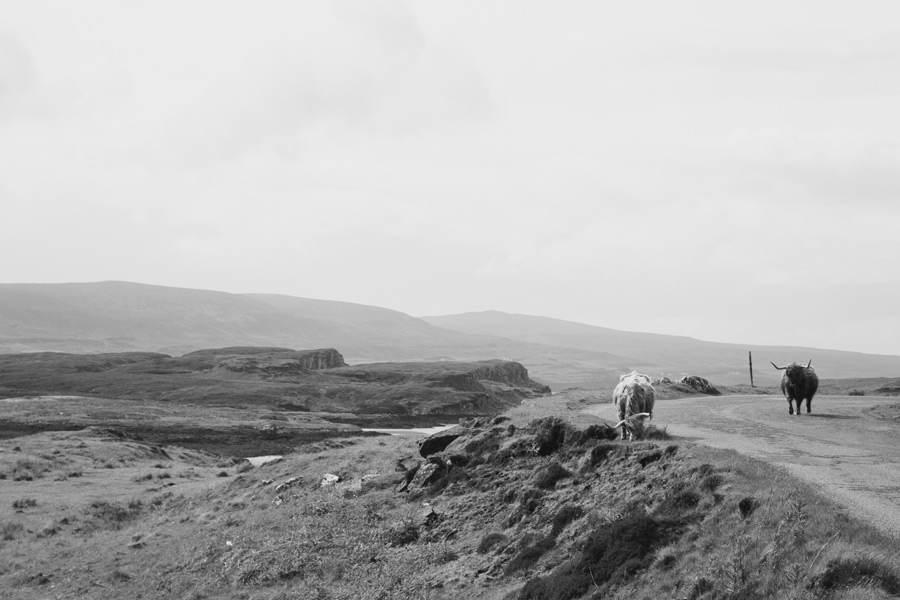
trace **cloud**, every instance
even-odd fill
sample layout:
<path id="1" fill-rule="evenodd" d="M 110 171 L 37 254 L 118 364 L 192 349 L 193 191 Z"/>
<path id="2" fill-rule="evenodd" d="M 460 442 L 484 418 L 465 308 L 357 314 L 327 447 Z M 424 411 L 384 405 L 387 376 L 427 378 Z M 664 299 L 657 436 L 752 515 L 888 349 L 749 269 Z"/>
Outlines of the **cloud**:
<path id="1" fill-rule="evenodd" d="M 0 30 L 0 125 L 6 119 L 10 118 L 13 114 L 22 110 L 25 97 L 35 89 L 37 82 L 37 71 L 33 58 L 26 48 L 15 36 Z"/>
<path id="2" fill-rule="evenodd" d="M 239 159 L 255 152 L 273 153 L 287 158 L 313 151 L 320 146 L 357 136 L 412 136 L 474 125 L 490 115 L 493 102 L 486 82 L 467 58 L 429 40 L 405 5 L 398 2 L 342 2 L 320 6 L 302 4 L 292 15 L 292 29 L 276 28 L 263 44 L 251 47 L 231 69 L 187 87 L 175 110 L 164 121 L 150 158 L 172 166 L 197 165 Z M 212 43 L 244 45 L 238 30 L 230 37 L 213 38 Z"/>

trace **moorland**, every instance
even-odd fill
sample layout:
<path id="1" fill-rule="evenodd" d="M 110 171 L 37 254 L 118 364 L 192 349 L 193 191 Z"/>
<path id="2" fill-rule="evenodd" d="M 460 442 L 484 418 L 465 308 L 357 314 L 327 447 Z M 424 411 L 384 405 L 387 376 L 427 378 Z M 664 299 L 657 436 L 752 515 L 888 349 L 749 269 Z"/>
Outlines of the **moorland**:
<path id="1" fill-rule="evenodd" d="M 569 387 L 602 388 L 615 385 L 620 374 L 633 370 L 674 379 L 687 375 L 700 375 L 721 385 L 750 384 L 748 353 L 752 353 L 756 386 L 777 386 L 780 374 L 769 366 L 811 360 L 822 376 L 831 379 L 885 377 L 900 375 L 900 358 L 828 349 L 717 343 L 685 337 L 616 330 L 549 318 L 490 311 L 457 315 L 416 317 L 380 307 L 269 294 L 238 294 L 111 281 L 94 283 L 39 284 L 0 284 L 0 353 L 51 351 L 75 353 L 152 352 L 178 356 L 203 349 L 242 346 L 276 347 L 297 349 L 338 348 L 348 364 L 452 360 L 466 362 L 500 358 L 523 364 L 533 379 L 558 391 Z"/>
<path id="2" fill-rule="evenodd" d="M 144 440 L 109 426 L 36 433 L 0 441 L 0 597 L 33 600 L 46 598 L 423 599 L 727 598 L 884 599 L 900 595 L 900 574 L 895 539 L 876 529 L 815 488 L 770 465 L 731 451 L 710 449 L 650 426 L 643 441 L 621 441 L 608 422 L 583 409 L 594 404 L 590 391 L 574 390 L 528 400 L 495 416 L 465 419 L 424 453 L 421 436 L 336 437 L 299 444 L 280 459 L 257 466 L 237 457 Z"/>
<path id="3" fill-rule="evenodd" d="M 753 388 L 745 379 L 747 352 L 759 363 L 812 359 L 821 376 L 821 405 L 833 394 L 852 412 L 855 397 L 865 397 L 868 415 L 853 431 L 875 422 L 883 439 L 896 438 L 900 359 L 804 348 L 748 347 L 610 330 L 538 317 L 485 313 L 420 319 L 374 307 L 265 295 L 239 295 L 110 282 L 100 284 L 0 285 L 0 411 L 0 598 L 34 600 L 46 598 L 453 599 L 743 598 L 877 600 L 900 596 L 897 539 L 817 482 L 795 478 L 785 466 L 705 443 L 694 429 L 667 428 L 658 418 L 641 441 L 622 441 L 611 427 L 608 398 L 619 373 L 638 368 L 662 380 L 657 383 L 658 410 L 703 415 L 707 403 L 722 403 L 725 411 L 705 425 L 708 431 L 732 418 L 743 436 L 776 446 L 781 442 L 768 426 L 804 439 L 801 427 L 814 423 L 823 447 L 841 443 L 838 428 L 856 415 L 843 413 L 785 423 L 768 415 L 769 404 L 786 413 L 775 373 L 759 370 Z M 426 438 L 421 432 L 387 436 L 371 428 L 456 425 Z M 765 419 L 740 412 L 749 405 Z"/>

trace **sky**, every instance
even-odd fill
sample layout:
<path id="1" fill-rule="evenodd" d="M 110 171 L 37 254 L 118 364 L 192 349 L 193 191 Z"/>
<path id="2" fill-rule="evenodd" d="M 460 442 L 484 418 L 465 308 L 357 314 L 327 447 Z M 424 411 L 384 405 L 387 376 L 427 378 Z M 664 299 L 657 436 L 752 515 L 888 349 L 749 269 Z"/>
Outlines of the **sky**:
<path id="1" fill-rule="evenodd" d="M 900 5 L 893 0 L 848 2 L 827 0 L 634 2 L 576 1 L 194 1 L 0 1 L 0 283 L 120 280 L 239 293 L 266 292 L 374 305 L 423 316 L 490 310 L 551 317 L 618 329 L 689 336 L 710 341 L 814 347 L 900 355 Z"/>

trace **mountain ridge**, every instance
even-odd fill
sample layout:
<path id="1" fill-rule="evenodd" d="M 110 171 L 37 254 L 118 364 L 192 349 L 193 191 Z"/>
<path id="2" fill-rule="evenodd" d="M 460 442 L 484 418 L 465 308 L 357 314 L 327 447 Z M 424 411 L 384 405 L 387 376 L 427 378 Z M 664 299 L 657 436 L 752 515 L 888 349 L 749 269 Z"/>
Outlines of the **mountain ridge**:
<path id="1" fill-rule="evenodd" d="M 117 281 L 89 283 L 0 284 L 0 353 L 55 351 L 79 353 L 145 351 L 179 355 L 203 349 L 236 346 L 273 346 L 297 349 L 330 347 L 339 350 L 350 364 L 386 361 L 482 360 L 498 358 L 523 363 L 535 379 L 556 389 L 568 387 L 604 387 L 617 380 L 620 373 L 638 369 L 654 376 L 700 375 L 719 384 L 749 383 L 748 353 L 753 352 L 755 382 L 762 385 L 776 384 L 780 376 L 767 362 L 781 364 L 811 360 L 822 376 L 831 378 L 888 377 L 900 375 L 900 357 L 794 346 L 752 345 L 706 341 L 684 336 L 624 331 L 547 317 L 515 314 L 495 310 L 442 316 L 415 317 L 392 309 L 341 301 L 319 300 L 280 294 L 245 294 Z"/>

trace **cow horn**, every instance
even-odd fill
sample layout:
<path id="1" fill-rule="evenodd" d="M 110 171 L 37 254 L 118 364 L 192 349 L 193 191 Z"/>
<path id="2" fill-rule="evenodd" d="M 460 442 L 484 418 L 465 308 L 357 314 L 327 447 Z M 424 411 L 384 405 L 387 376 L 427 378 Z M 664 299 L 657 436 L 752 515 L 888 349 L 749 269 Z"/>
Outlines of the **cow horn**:
<path id="1" fill-rule="evenodd" d="M 774 367 L 778 370 L 786 370 L 787 367 L 779 367 L 772 362 L 770 360 L 770 362 L 773 366 Z"/>
<path id="2" fill-rule="evenodd" d="M 810 368 L 811 363 L 811 359 L 810 359 L 806 368 L 808 368 L 806 369 Z"/>
<path id="3" fill-rule="evenodd" d="M 651 417 L 653 416 L 649 413 L 638 413 L 631 416 L 617 423 L 613 428 L 613 429 L 617 428 L 630 421 L 638 418 Z"/>

